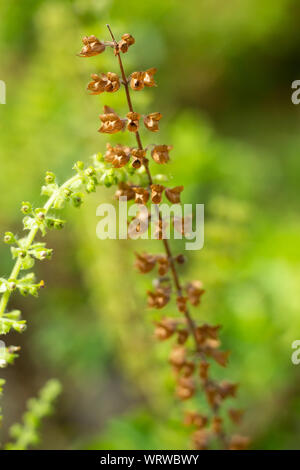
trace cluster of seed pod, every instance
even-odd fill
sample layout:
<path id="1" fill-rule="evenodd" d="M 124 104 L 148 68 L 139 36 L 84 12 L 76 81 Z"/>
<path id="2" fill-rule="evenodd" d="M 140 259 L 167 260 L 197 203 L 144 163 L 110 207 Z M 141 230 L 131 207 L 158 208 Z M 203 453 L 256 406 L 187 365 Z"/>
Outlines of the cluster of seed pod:
<path id="1" fill-rule="evenodd" d="M 169 188 L 159 184 L 154 184 L 147 156 L 150 147 L 143 147 L 139 131 L 140 114 L 134 111 L 130 94 L 130 88 L 135 91 L 148 87 L 157 86 L 154 80 L 155 68 L 151 68 L 145 71 L 137 71 L 126 77 L 121 57 L 135 41 L 131 35 L 126 34 L 117 42 L 109 26 L 112 42 L 103 42 L 92 36 L 83 39 L 84 46 L 79 56 L 88 57 L 99 54 L 108 47 L 112 47 L 120 65 L 121 79 L 116 73 L 93 74 L 87 89 L 93 94 L 99 94 L 103 92 L 117 92 L 124 85 L 129 109 L 126 119 L 122 119 L 112 108 L 105 106 L 104 113 L 99 116 L 102 123 L 99 132 L 113 134 L 126 129 L 135 134 L 137 147 L 107 144 L 105 160 L 115 168 L 121 168 L 127 164 L 136 169 L 144 166 L 148 179 L 147 184 L 143 187 L 125 182 L 120 183 L 115 198 L 126 196 L 128 200 L 134 199 L 136 203 L 145 205 L 151 200 L 156 206 L 159 218 L 158 238 L 162 240 L 165 253 L 160 255 L 154 255 L 147 253 L 136 253 L 135 265 L 139 272 L 144 274 L 158 268 L 158 275 L 154 290 L 147 292 L 149 308 L 161 309 L 169 303 L 174 295 L 180 316 L 175 318 L 164 317 L 155 324 L 155 336 L 160 341 L 176 338 L 169 359 L 176 378 L 176 394 L 180 400 L 188 400 L 196 394 L 198 385 L 206 397 L 210 410 L 209 415 L 191 411 L 186 414 L 185 423 L 195 429 L 192 437 L 194 449 L 207 449 L 216 437 L 220 440 L 222 447 L 229 449 L 244 449 L 249 445 L 249 438 L 239 435 L 228 436 L 224 429 L 224 419 L 220 414 L 220 405 L 227 399 L 236 395 L 237 385 L 226 381 L 218 382 L 212 379 L 209 374 L 211 359 L 224 368 L 227 364 L 229 352 L 220 350 L 219 327 L 206 324 L 198 325 L 192 317 L 189 310 L 190 307 L 199 307 L 204 291 L 201 281 L 192 281 L 183 286 L 179 278 L 177 265 L 186 262 L 183 255 L 173 256 L 168 242 L 163 233 L 163 222 L 159 207 L 164 194 L 171 203 L 180 204 L 180 195 L 184 188 L 180 186 Z M 170 158 L 169 153 L 173 146 L 167 145 L 154 145 L 151 149 L 151 156 L 156 164 L 167 164 Z M 149 131 L 158 132 L 158 123 L 162 116 L 158 111 L 143 117 L 145 126 Z M 236 424 L 240 422 L 242 415 L 242 410 L 230 409 L 228 413 L 231 420 Z"/>

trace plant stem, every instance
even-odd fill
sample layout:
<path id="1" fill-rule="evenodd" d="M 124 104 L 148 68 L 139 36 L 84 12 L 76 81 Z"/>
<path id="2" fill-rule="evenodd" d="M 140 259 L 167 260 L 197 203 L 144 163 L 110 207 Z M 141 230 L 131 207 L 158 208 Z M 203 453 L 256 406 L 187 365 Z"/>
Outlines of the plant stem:
<path id="1" fill-rule="evenodd" d="M 162 240 L 166 254 L 170 263 L 171 270 L 174 284 L 176 288 L 178 296 L 182 296 L 182 286 L 179 277 L 171 250 L 168 240 L 163 238 Z M 130 112 L 134 112 L 127 79 L 121 57 L 120 53 L 117 48 L 117 42 L 109 24 L 106 25 L 110 33 L 115 46 L 116 53 L 118 60 L 121 72 L 123 82 L 125 89 L 127 101 Z M 184 313 L 189 329 L 193 336 L 195 341 L 196 351 L 199 352 L 199 347 L 196 336 L 196 327 L 195 323 L 190 314 L 188 310 Z M 144 165 L 147 173 L 149 186 L 151 186 L 153 183 L 152 175 L 147 161 Z M 143 147 L 140 135 L 138 131 L 136 131 L 135 134 L 137 142 L 139 149 L 143 150 Z M 160 221 L 162 218 L 158 205 L 155 204 Z"/>
<path id="2" fill-rule="evenodd" d="M 45 214 L 47 214 L 52 207 L 53 204 L 59 195 L 62 190 L 71 185 L 79 179 L 79 175 L 75 175 L 58 188 L 49 198 L 43 207 L 46 211 Z M 6 307 L 9 301 L 12 291 L 6 290 L 3 294 L 0 301 L 0 319 L 5 312 Z M 16 281 L 19 275 L 22 265 L 22 258 L 19 256 L 16 261 L 14 266 L 11 272 L 9 279 Z M 29 232 L 26 238 L 26 241 L 24 247 L 25 251 L 29 249 L 35 238 L 39 229 L 38 227 L 33 227 Z"/>
<path id="3" fill-rule="evenodd" d="M 173 281 L 177 292 L 177 296 L 181 297 L 183 293 L 183 290 L 173 257 L 170 245 L 167 239 L 162 238 L 163 245 L 170 264 Z M 121 72 L 123 84 L 125 88 L 126 95 L 129 111 L 134 112 L 127 79 L 121 57 L 116 40 L 109 24 L 106 25 L 112 37 Z M 201 349 L 197 340 L 197 326 L 188 309 L 184 313 L 187 325 L 193 337 L 195 346 L 195 350 L 199 357 L 205 361 L 206 359 Z M 152 174 L 151 173 L 148 160 L 144 158 L 144 165 L 148 178 L 149 190 L 153 182 Z M 225 433 L 222 431 L 217 435 L 222 445 L 226 450 L 227 446 L 227 442 Z M 139 149 L 143 150 L 143 147 L 140 135 L 137 130 L 135 133 L 137 143 Z M 212 408 L 213 416 L 218 416 L 219 406 L 217 405 Z M 160 222 L 162 219 L 161 213 L 159 209 L 159 205 L 155 205 Z"/>

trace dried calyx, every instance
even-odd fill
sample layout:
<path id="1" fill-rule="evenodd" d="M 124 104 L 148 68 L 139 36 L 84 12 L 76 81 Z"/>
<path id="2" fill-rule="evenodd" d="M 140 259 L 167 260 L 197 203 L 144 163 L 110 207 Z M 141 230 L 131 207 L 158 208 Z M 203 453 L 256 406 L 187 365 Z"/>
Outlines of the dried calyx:
<path id="1" fill-rule="evenodd" d="M 201 391 L 205 394 L 211 413 L 191 411 L 185 416 L 185 424 L 194 428 L 192 439 L 195 449 L 207 449 L 213 440 L 218 438 L 222 446 L 229 449 L 244 449 L 249 445 L 249 439 L 238 435 L 228 436 L 225 432 L 224 418 L 219 415 L 220 407 L 226 399 L 235 397 L 237 385 L 226 381 L 219 382 L 212 379 L 209 373 L 211 360 L 223 367 L 227 365 L 229 352 L 220 349 L 219 331 L 220 327 L 207 324 L 198 325 L 191 315 L 190 308 L 199 306 L 204 292 L 201 281 L 192 281 L 183 286 L 179 278 L 177 267 L 185 262 L 185 257 L 181 254 L 173 257 L 168 240 L 164 238 L 164 223 L 159 207 L 164 197 L 173 204 L 179 204 L 183 186 L 178 186 L 171 188 L 159 184 L 155 184 L 149 166 L 149 161 L 146 157 L 148 149 L 143 147 L 139 130 L 142 115 L 133 109 L 130 93 L 130 89 L 137 91 L 156 86 L 154 76 L 157 72 L 156 68 L 150 68 L 145 71 L 135 71 L 127 78 L 124 69 L 121 54 L 126 53 L 135 40 L 130 34 L 124 34 L 120 41 L 116 40 L 108 24 L 112 42 L 102 42 L 91 36 L 83 40 L 84 46 L 80 54 L 85 57 L 101 53 L 108 46 L 112 47 L 120 65 L 121 78 L 111 73 L 92 76 L 93 81 L 89 83 L 88 89 L 93 94 L 118 91 L 120 83 L 124 86 L 129 110 L 125 118 L 121 118 L 112 108 L 104 106 L 104 112 L 100 117 L 102 124 L 99 132 L 112 134 L 126 129 L 135 135 L 137 145 L 133 148 L 121 145 L 112 146 L 108 143 L 105 159 L 114 169 L 129 166 L 135 169 L 144 166 L 148 180 L 145 186 L 137 186 L 127 182 L 121 182 L 115 196 L 118 200 L 122 195 L 140 204 L 151 202 L 156 205 L 159 217 L 156 227 L 157 238 L 162 240 L 165 253 L 158 255 L 146 253 L 136 253 L 135 265 L 139 272 L 145 274 L 157 269 L 157 276 L 154 289 L 147 292 L 149 308 L 162 309 L 174 299 L 178 312 L 177 316 L 163 318 L 155 323 L 155 337 L 162 342 L 171 338 L 174 342 L 169 360 L 177 381 L 176 392 L 179 399 L 187 401 Z M 169 163 L 172 145 L 153 145 L 150 154 L 156 164 L 165 164 Z M 162 114 L 157 111 L 143 116 L 143 122 L 146 129 L 152 132 L 157 132 Z M 240 421 L 243 412 L 231 408 L 228 413 L 231 420 L 237 425 Z M 142 234 L 144 230 L 143 225 L 144 219 L 149 217 L 148 210 L 146 215 L 137 214 L 136 220 Z M 182 231 L 182 223 L 179 230 L 176 225 L 177 221 L 175 217 L 173 221 L 175 229 Z"/>

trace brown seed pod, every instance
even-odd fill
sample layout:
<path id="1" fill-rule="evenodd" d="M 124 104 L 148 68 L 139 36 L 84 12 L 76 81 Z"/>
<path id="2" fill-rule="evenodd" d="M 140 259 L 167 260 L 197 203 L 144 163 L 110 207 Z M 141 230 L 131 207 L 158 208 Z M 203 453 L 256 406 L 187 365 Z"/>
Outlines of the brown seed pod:
<path id="1" fill-rule="evenodd" d="M 189 331 L 186 329 L 181 329 L 178 331 L 178 335 L 177 340 L 178 344 L 184 344 L 187 340 L 189 336 Z"/>
<path id="2" fill-rule="evenodd" d="M 131 132 L 137 132 L 139 127 L 139 124 L 140 114 L 135 112 L 130 112 L 128 113 L 127 114 L 128 121 L 127 125 L 127 129 Z"/>
<path id="3" fill-rule="evenodd" d="M 135 198 L 135 193 L 131 186 L 123 182 L 120 182 L 118 186 L 118 190 L 116 191 L 115 196 L 116 199 L 120 199 L 120 197 L 125 197 L 128 199 L 126 200 L 131 200 Z"/>
<path id="4" fill-rule="evenodd" d="M 94 74 L 91 75 L 92 81 L 88 84 L 87 89 L 91 92 L 90 95 L 96 95 L 100 94 L 104 92 L 116 92 L 120 87 L 120 83 L 118 75 L 109 71 L 107 74 L 100 74 L 102 75 Z"/>
<path id="5" fill-rule="evenodd" d="M 148 306 L 151 308 L 161 309 L 162 308 L 169 302 L 170 298 L 170 289 L 167 287 L 158 287 L 155 292 L 149 291 L 147 292 L 148 298 Z"/>
<path id="6" fill-rule="evenodd" d="M 199 429 L 193 433 L 192 437 L 193 447 L 197 450 L 205 450 L 208 448 L 209 442 L 209 435 L 207 431 L 203 429 Z"/>
<path id="7" fill-rule="evenodd" d="M 177 396 L 182 400 L 186 400 L 190 398 L 194 395 L 196 389 L 195 384 L 193 379 L 189 377 L 180 377 L 178 383 L 176 390 Z"/>
<path id="8" fill-rule="evenodd" d="M 199 367 L 199 372 L 200 378 L 204 381 L 206 381 L 208 378 L 208 370 L 210 366 L 210 365 L 206 360 L 205 362 L 204 360 L 200 362 Z"/>
<path id="9" fill-rule="evenodd" d="M 129 34 L 124 34 L 122 37 L 122 38 L 118 43 L 115 49 L 115 55 L 119 53 L 120 50 L 122 53 L 126 53 L 131 45 L 135 43 L 135 41 L 133 37 Z"/>
<path id="10" fill-rule="evenodd" d="M 113 134 L 118 132 L 123 129 L 124 125 L 124 123 L 113 109 L 107 106 L 104 106 L 104 113 L 99 116 L 101 121 L 102 121 L 102 125 L 99 130 L 99 132 Z"/>
<path id="11" fill-rule="evenodd" d="M 149 130 L 153 132 L 157 132 L 159 129 L 159 121 L 162 117 L 162 114 L 158 112 L 155 112 L 145 116 L 144 121 L 145 127 Z"/>
<path id="12" fill-rule="evenodd" d="M 175 261 L 179 264 L 184 264 L 186 260 L 186 257 L 182 254 L 180 254 L 175 257 Z"/>
<path id="13" fill-rule="evenodd" d="M 184 313 L 187 311 L 187 297 L 182 296 L 178 296 L 176 300 L 177 307 L 179 311 L 179 312 Z"/>
<path id="14" fill-rule="evenodd" d="M 135 42 L 135 40 L 133 36 L 128 33 L 126 33 L 122 35 L 122 40 L 126 42 L 128 45 L 129 46 L 133 45 Z"/>
<path id="15" fill-rule="evenodd" d="M 251 442 L 251 440 L 247 437 L 239 435 L 233 435 L 230 440 L 229 446 L 229 450 L 246 450 L 249 446 Z"/>
<path id="16" fill-rule="evenodd" d="M 101 53 L 105 50 L 106 46 L 93 35 L 89 36 L 85 36 L 82 40 L 82 41 L 84 45 L 78 55 L 81 57 L 91 57 L 97 55 Z"/>
<path id="17" fill-rule="evenodd" d="M 145 74 L 143 79 L 144 83 L 144 85 L 148 87 L 152 87 L 156 86 L 155 79 L 154 81 L 154 76 L 157 71 L 157 69 L 155 68 L 151 68 L 147 70 L 143 73 Z"/>
<path id="18" fill-rule="evenodd" d="M 238 384 L 234 384 L 225 380 L 221 382 L 219 388 L 219 393 L 222 399 L 224 399 L 230 397 L 235 397 L 237 392 L 238 386 Z"/>
<path id="19" fill-rule="evenodd" d="M 149 199 L 150 196 L 148 190 L 145 189 L 141 187 L 133 187 L 133 189 L 135 192 L 135 203 L 138 204 L 146 204 Z"/>
<path id="20" fill-rule="evenodd" d="M 218 337 L 218 330 L 220 329 L 220 325 L 213 326 L 211 325 L 205 324 L 197 327 L 195 333 L 196 338 L 199 345 L 204 345 L 207 340 L 210 339 L 216 340 Z"/>
<path id="21" fill-rule="evenodd" d="M 180 199 L 180 193 L 183 191 L 184 187 L 185 186 L 178 186 L 171 189 L 172 188 L 166 188 L 166 189 L 165 193 L 167 198 L 171 203 L 176 204 L 181 202 Z"/>
<path id="22" fill-rule="evenodd" d="M 231 420 L 234 424 L 240 424 L 241 421 L 243 417 L 244 413 L 244 411 L 243 410 L 235 409 L 232 408 L 228 410 L 228 414 Z"/>
<path id="23" fill-rule="evenodd" d="M 194 412 L 188 411 L 190 412 L 186 412 L 184 422 L 185 425 L 189 426 L 193 425 L 200 429 L 204 428 L 208 421 L 208 418 L 205 416 L 193 411 Z"/>
<path id="24" fill-rule="evenodd" d="M 156 327 L 155 328 L 155 336 L 158 340 L 162 341 L 167 339 L 171 337 L 175 332 L 177 328 L 177 322 L 172 318 L 166 317 L 161 320 L 160 321 L 155 323 Z"/>
<path id="25" fill-rule="evenodd" d="M 194 306 L 198 306 L 200 302 L 202 296 L 205 292 L 204 288 L 203 290 L 203 285 L 201 281 L 196 280 L 189 283 L 185 287 L 189 302 Z"/>
<path id="26" fill-rule="evenodd" d="M 155 267 L 156 263 L 156 257 L 147 253 L 141 253 L 143 254 L 135 253 L 136 259 L 134 266 L 138 269 L 140 273 L 147 273 L 149 272 Z"/>
<path id="27" fill-rule="evenodd" d="M 160 276 L 165 276 L 167 273 L 170 267 L 170 264 L 167 255 L 160 255 L 155 258 L 157 258 L 158 266 L 158 272 Z"/>
<path id="28" fill-rule="evenodd" d="M 130 86 L 133 90 L 138 91 L 143 89 L 145 85 L 144 86 L 144 82 L 145 72 L 134 72 L 131 74 L 130 81 Z"/>
<path id="29" fill-rule="evenodd" d="M 223 421 L 221 417 L 217 416 L 214 416 L 212 420 L 212 429 L 215 434 L 220 434 L 222 431 L 222 425 Z"/>
<path id="30" fill-rule="evenodd" d="M 193 373 L 195 369 L 195 365 L 194 363 L 190 361 L 186 361 L 181 369 L 181 372 L 184 377 L 190 377 Z"/>
<path id="31" fill-rule="evenodd" d="M 121 145 L 117 145 L 113 148 L 108 142 L 106 146 L 107 150 L 105 154 L 105 160 L 113 165 L 114 168 L 120 168 L 124 166 L 129 162 L 130 156 L 130 151 L 129 147 L 126 147 Z"/>
<path id="32" fill-rule="evenodd" d="M 150 186 L 151 190 L 151 199 L 153 203 L 154 204 L 158 204 L 160 203 L 162 199 L 162 195 L 165 188 L 163 185 L 155 184 L 153 184 Z"/>
<path id="33" fill-rule="evenodd" d="M 145 164 L 146 158 L 145 159 L 146 154 L 146 150 L 145 149 L 133 148 L 131 150 L 132 158 L 133 156 L 132 166 L 137 169 L 141 167 L 143 163 L 144 164 Z"/>
<path id="34" fill-rule="evenodd" d="M 151 153 L 151 155 L 154 161 L 159 164 L 164 164 L 168 162 L 170 158 L 169 156 L 169 152 L 172 148 L 172 146 L 162 145 L 155 145 Z"/>
<path id="35" fill-rule="evenodd" d="M 186 349 L 182 346 L 177 345 L 175 346 L 174 346 L 170 354 L 169 361 L 173 366 L 178 367 L 182 367 L 184 364 L 186 360 Z"/>
<path id="36" fill-rule="evenodd" d="M 222 351 L 214 349 L 210 349 L 210 350 L 206 352 L 220 365 L 223 367 L 226 367 L 228 362 L 228 358 L 230 354 L 230 351 Z"/>

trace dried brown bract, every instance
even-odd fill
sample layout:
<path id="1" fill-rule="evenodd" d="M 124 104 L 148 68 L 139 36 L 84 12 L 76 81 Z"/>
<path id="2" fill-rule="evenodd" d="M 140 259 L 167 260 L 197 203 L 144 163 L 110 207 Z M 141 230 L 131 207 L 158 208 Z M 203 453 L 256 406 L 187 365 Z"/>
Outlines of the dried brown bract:
<path id="1" fill-rule="evenodd" d="M 108 93 L 116 92 L 120 87 L 120 81 L 118 75 L 109 71 L 107 74 L 91 74 L 92 81 L 88 84 L 87 88 L 91 93 L 91 95 L 96 95 L 100 94 L 104 92 L 110 92 Z"/>
<path id="2" fill-rule="evenodd" d="M 191 282 L 186 285 L 186 292 L 190 303 L 194 306 L 198 306 L 200 302 L 200 300 L 205 291 L 203 288 L 203 285 L 201 281 L 196 280 Z"/>
<path id="3" fill-rule="evenodd" d="M 245 450 L 249 447 L 250 443 L 250 439 L 247 437 L 239 435 L 233 435 L 230 440 L 229 446 L 229 450 Z"/>
<path id="4" fill-rule="evenodd" d="M 144 86 L 144 82 L 145 72 L 134 72 L 131 74 L 130 81 L 130 85 L 132 89 L 138 91 L 143 89 L 145 85 Z"/>
<path id="5" fill-rule="evenodd" d="M 120 199 L 121 197 L 125 197 L 128 199 L 126 200 L 131 200 L 135 198 L 135 191 L 131 188 L 133 187 L 127 184 L 128 183 L 120 182 L 118 186 L 118 190 L 116 191 L 115 196 L 116 199 Z"/>
<path id="6" fill-rule="evenodd" d="M 144 163 L 145 165 L 146 155 L 146 150 L 137 148 L 133 148 L 134 149 L 131 149 L 132 158 L 133 156 L 132 166 L 137 169 L 141 167 Z"/>
<path id="7" fill-rule="evenodd" d="M 158 112 L 155 112 L 145 116 L 144 121 L 145 127 L 149 130 L 153 132 L 155 132 L 159 131 L 159 121 L 162 117 L 162 114 Z"/>
<path id="8" fill-rule="evenodd" d="M 157 71 L 157 69 L 155 68 L 151 68 L 145 71 L 138 71 L 134 72 L 131 74 L 129 83 L 131 88 L 136 91 L 142 90 L 145 86 L 147 87 L 151 87 L 156 86 L 155 80 L 154 79 L 154 75 Z"/>
<path id="9" fill-rule="evenodd" d="M 178 344 L 184 344 L 187 340 L 189 336 L 189 332 L 188 329 L 183 328 L 178 331 L 178 335 L 177 340 Z"/>
<path id="10" fill-rule="evenodd" d="M 198 326 L 195 331 L 195 335 L 198 343 L 199 345 L 203 345 L 208 339 L 211 339 L 216 340 L 218 337 L 218 331 L 221 327 L 219 325 L 215 326 L 213 326 L 206 324 L 201 325 L 203 326 Z"/>
<path id="11" fill-rule="evenodd" d="M 214 416 L 212 420 L 212 427 L 213 431 L 215 434 L 219 434 L 222 433 L 222 425 L 223 421 L 221 417 L 217 416 Z"/>
<path id="12" fill-rule="evenodd" d="M 199 429 L 193 433 L 192 438 L 193 443 L 196 450 L 205 450 L 208 448 L 209 444 L 209 435 L 207 431 L 203 429 Z"/>
<path id="13" fill-rule="evenodd" d="M 127 125 L 127 129 L 131 132 L 137 132 L 139 127 L 139 121 L 140 117 L 141 117 L 139 113 L 134 112 L 130 112 L 128 113 L 127 114 L 128 121 Z"/>
<path id="14" fill-rule="evenodd" d="M 162 308 L 169 302 L 170 298 L 170 288 L 166 287 L 158 287 L 155 292 L 149 291 L 147 292 L 148 296 L 148 306 L 152 308 L 160 309 Z"/>
<path id="15" fill-rule="evenodd" d="M 178 186 L 171 189 L 172 188 L 167 188 L 165 192 L 167 198 L 171 203 L 176 204 L 181 202 L 180 199 L 180 195 L 184 188 L 184 186 Z"/>
<path id="16" fill-rule="evenodd" d="M 157 69 L 153 67 L 145 71 L 144 74 L 145 74 L 144 77 L 143 82 L 144 80 L 144 85 L 148 87 L 152 87 L 157 86 L 155 80 L 154 81 L 154 76 L 157 71 Z"/>
<path id="17" fill-rule="evenodd" d="M 139 270 L 140 273 L 147 273 L 149 272 L 155 267 L 156 263 L 156 257 L 147 253 L 139 254 L 140 253 L 135 253 L 136 259 L 135 263 L 135 267 Z"/>
<path id="18" fill-rule="evenodd" d="M 176 262 L 181 265 L 185 263 L 186 261 L 186 257 L 182 254 L 180 254 L 176 256 L 175 259 Z"/>
<path id="19" fill-rule="evenodd" d="M 165 276 L 168 272 L 170 267 L 170 263 L 168 257 L 165 255 L 160 255 L 156 257 L 158 265 L 158 274 L 161 276 Z"/>
<path id="20" fill-rule="evenodd" d="M 219 388 L 219 392 L 222 399 L 224 399 L 230 397 L 236 397 L 237 390 L 238 388 L 238 384 L 234 384 L 225 380 L 221 382 Z"/>
<path id="21" fill-rule="evenodd" d="M 210 348 L 209 347 L 206 351 L 208 355 L 212 357 L 217 363 L 223 367 L 226 367 L 228 362 L 229 354 L 230 356 L 230 351 L 222 351 Z"/>
<path id="22" fill-rule="evenodd" d="M 189 426 L 193 425 L 197 427 L 199 429 L 201 429 L 205 427 L 208 421 L 208 419 L 207 417 L 196 412 L 194 412 L 188 411 L 190 412 L 186 412 L 184 422 L 185 425 Z"/>
<path id="23" fill-rule="evenodd" d="M 202 360 L 199 365 L 199 375 L 201 379 L 205 382 L 207 381 L 208 377 L 208 372 L 210 365 L 207 361 L 203 360 Z"/>
<path id="24" fill-rule="evenodd" d="M 120 168 L 126 165 L 128 162 L 130 158 L 130 148 L 121 145 L 117 145 L 113 148 L 108 142 L 107 145 L 107 150 L 105 154 L 105 160 L 113 165 L 114 168 Z"/>
<path id="25" fill-rule="evenodd" d="M 134 187 L 135 195 L 135 203 L 138 204 L 146 204 L 148 201 L 150 196 L 149 191 L 141 187 Z"/>
<path id="26" fill-rule="evenodd" d="M 177 346 L 174 346 L 170 354 L 169 361 L 173 366 L 177 368 L 181 368 L 184 364 L 186 360 L 186 348 L 180 345 L 175 345 Z"/>
<path id="27" fill-rule="evenodd" d="M 177 324 L 179 324 L 173 318 L 165 317 L 166 318 L 162 318 L 159 322 L 155 322 L 155 336 L 158 340 L 162 341 L 170 338 L 175 332 L 177 328 Z"/>
<path id="28" fill-rule="evenodd" d="M 87 88 L 93 94 L 118 91 L 121 82 L 125 89 L 129 112 L 126 119 L 121 119 L 112 108 L 106 106 L 100 118 L 102 122 L 100 132 L 113 134 L 125 128 L 136 135 L 136 149 L 120 145 L 112 146 L 108 144 L 104 161 L 111 163 L 114 168 L 122 168 L 132 160 L 132 167 L 138 169 L 143 166 L 140 182 L 134 185 L 128 182 L 120 183 L 115 195 L 117 199 L 124 196 L 142 205 L 138 214 L 129 222 L 128 233 L 131 238 L 137 238 L 148 230 L 151 215 L 148 208 L 144 210 L 151 196 L 151 202 L 156 205 L 157 219 L 153 220 L 155 227 L 154 237 L 163 241 L 164 254 L 154 255 L 146 253 L 136 254 L 135 266 L 140 273 L 149 273 L 158 266 L 158 276 L 153 284 L 155 289 L 147 292 L 149 308 L 162 309 L 172 300 L 176 302 L 177 308 L 182 315 L 175 314 L 175 318 L 165 317 L 155 322 L 154 336 L 161 341 L 169 339 L 173 344 L 169 360 L 176 379 L 176 393 L 180 400 L 190 400 L 200 388 L 210 408 L 210 413 L 204 416 L 199 412 L 191 412 L 185 416 L 185 423 L 194 427 L 195 431 L 192 436 L 193 444 L 196 449 L 206 449 L 217 438 L 223 447 L 231 449 L 243 449 L 249 445 L 249 439 L 239 435 L 227 436 L 223 419 L 218 410 L 226 399 L 235 397 L 238 385 L 227 381 L 218 382 L 211 377 L 210 364 L 213 360 L 221 366 L 227 367 L 229 352 L 220 350 L 219 330 L 221 325 L 200 324 L 193 318 L 189 306 L 198 307 L 205 292 L 201 281 L 192 281 L 183 286 L 177 271 L 179 265 L 185 263 L 185 257 L 181 254 L 174 256 L 166 236 L 168 221 L 164 220 L 160 205 L 164 190 L 168 200 L 173 204 L 179 204 L 183 186 L 168 188 L 154 183 L 150 167 L 139 131 L 140 114 L 135 112 L 130 94 L 130 89 L 138 91 L 146 87 L 156 86 L 154 78 L 157 69 L 153 68 L 143 71 L 135 71 L 127 79 L 121 57 L 135 41 L 131 35 L 125 34 L 118 43 L 108 25 L 113 42 L 102 44 L 94 35 L 84 39 L 84 47 L 80 55 L 86 56 L 95 55 L 103 51 L 106 45 L 112 46 L 120 64 L 121 80 L 116 74 L 110 73 L 93 76 Z M 151 152 L 152 159 L 158 164 L 166 164 L 170 159 L 169 153 L 173 147 L 166 145 L 154 145 Z M 174 230 L 187 236 L 192 230 L 192 214 L 185 217 L 173 217 Z M 162 115 L 157 112 L 143 117 L 145 128 L 157 133 Z M 230 409 L 228 414 L 234 424 L 238 424 L 242 415 L 238 410 Z M 128 173 L 134 173 L 131 168 Z"/>
<path id="29" fill-rule="evenodd" d="M 117 54 L 120 50 L 122 53 L 126 53 L 127 52 L 129 47 L 135 43 L 135 39 L 129 34 L 127 33 L 122 35 L 122 39 L 118 42 L 117 46 L 117 50 L 116 52 Z"/>
<path id="30" fill-rule="evenodd" d="M 187 308 L 187 298 L 183 296 L 178 296 L 176 299 L 177 309 L 178 307 L 179 312 L 184 313 L 186 312 Z"/>
<path id="31" fill-rule="evenodd" d="M 82 41 L 84 45 L 81 50 L 79 54 L 80 57 L 91 57 L 99 54 L 103 52 L 106 48 L 105 44 L 95 37 L 97 36 L 92 35 L 90 36 L 85 36 L 82 40 Z"/>
<path id="32" fill-rule="evenodd" d="M 121 119 L 113 109 L 107 106 L 104 106 L 104 113 L 99 116 L 102 123 L 101 128 L 100 126 L 99 132 L 104 133 L 112 134 L 116 133 L 120 131 L 124 128 L 124 123 Z"/>
<path id="33" fill-rule="evenodd" d="M 186 400 L 192 397 L 195 393 L 196 388 L 195 383 L 193 379 L 189 377 L 181 377 L 178 381 L 178 383 L 176 391 L 178 397 L 182 400 Z"/>
<path id="34" fill-rule="evenodd" d="M 194 373 L 195 367 L 195 366 L 194 362 L 190 361 L 186 361 L 182 367 L 181 367 L 180 371 L 182 375 L 182 376 L 186 377 L 190 377 Z"/>
<path id="35" fill-rule="evenodd" d="M 163 192 L 165 188 L 163 185 L 155 184 L 153 184 L 150 186 L 151 190 L 151 199 L 153 203 L 154 204 L 158 204 L 161 202 L 162 198 Z"/>
<path id="36" fill-rule="evenodd" d="M 172 148 L 172 146 L 162 145 L 156 145 L 151 152 L 151 155 L 154 161 L 159 164 L 163 164 L 167 163 L 170 159 L 169 154 L 169 152 Z"/>

